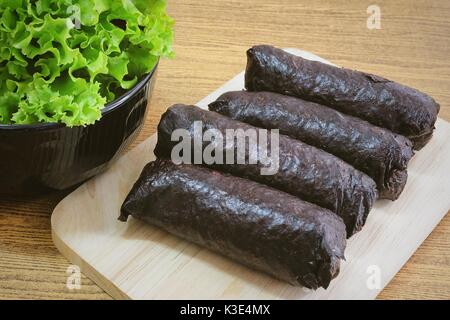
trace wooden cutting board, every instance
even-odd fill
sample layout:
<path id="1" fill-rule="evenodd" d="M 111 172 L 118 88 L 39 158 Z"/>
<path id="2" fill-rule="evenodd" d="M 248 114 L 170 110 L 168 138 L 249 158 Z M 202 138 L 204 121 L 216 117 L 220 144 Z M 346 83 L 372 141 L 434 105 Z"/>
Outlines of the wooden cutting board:
<path id="1" fill-rule="evenodd" d="M 63 200 L 55 209 L 52 216 L 52 232 L 55 245 L 71 262 L 79 266 L 84 273 L 115 298 L 146 299 L 373 299 L 390 281 L 450 209 L 450 124 L 440 119 L 436 125 L 436 132 L 431 142 L 410 161 L 408 185 L 397 202 L 381 200 L 376 203 L 363 230 L 349 240 L 340 275 L 333 281 L 327 290 L 321 289 L 314 291 L 292 286 L 250 269 L 200 247 L 182 240 L 163 231 L 130 218 L 127 224 L 117 221 L 121 204 L 146 163 L 154 159 L 153 150 L 157 135 L 151 137 L 133 150 L 123 156 L 105 173 L 87 182 Z M 243 89 L 244 80 L 243 72 L 197 104 L 203 108 L 225 91 Z M 317 56 L 300 50 L 290 49 L 289 51 L 305 58 L 327 62 Z"/>

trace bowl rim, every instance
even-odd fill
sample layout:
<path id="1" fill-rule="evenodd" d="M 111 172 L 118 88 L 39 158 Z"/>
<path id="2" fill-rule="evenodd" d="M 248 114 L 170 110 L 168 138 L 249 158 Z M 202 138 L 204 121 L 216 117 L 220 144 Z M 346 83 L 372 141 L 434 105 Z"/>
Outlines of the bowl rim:
<path id="1" fill-rule="evenodd" d="M 101 110 L 102 117 L 118 108 L 126 101 L 133 96 L 142 89 L 153 76 L 157 69 L 159 64 L 159 57 L 156 64 L 151 71 L 147 74 L 132 88 L 124 93 L 123 95 L 109 103 Z M 65 124 L 57 122 L 53 123 L 47 123 L 25 124 L 0 124 L 0 130 L 22 130 L 45 129 L 54 129 L 64 127 L 68 128 Z M 98 121 L 88 126 L 94 125 L 99 122 L 101 118 Z"/>

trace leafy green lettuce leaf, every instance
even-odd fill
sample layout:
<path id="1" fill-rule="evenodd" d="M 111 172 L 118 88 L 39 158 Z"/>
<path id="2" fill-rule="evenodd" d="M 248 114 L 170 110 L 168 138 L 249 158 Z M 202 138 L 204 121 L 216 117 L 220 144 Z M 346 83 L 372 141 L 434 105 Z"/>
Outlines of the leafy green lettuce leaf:
<path id="1" fill-rule="evenodd" d="M 68 127 L 93 124 L 101 118 L 101 111 L 107 103 L 112 101 L 136 84 L 142 76 L 152 70 L 160 57 L 172 57 L 173 21 L 166 13 L 166 0 L 0 0 L 0 124 L 27 124 L 51 122 L 65 123 Z"/>

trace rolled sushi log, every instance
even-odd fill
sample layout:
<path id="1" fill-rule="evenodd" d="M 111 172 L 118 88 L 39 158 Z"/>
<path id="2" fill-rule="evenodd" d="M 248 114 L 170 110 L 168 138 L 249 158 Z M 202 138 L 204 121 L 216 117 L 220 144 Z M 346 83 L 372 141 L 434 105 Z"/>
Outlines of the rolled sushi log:
<path id="1" fill-rule="evenodd" d="M 289 193 L 302 199 L 328 209 L 342 217 L 347 228 L 348 237 L 360 230 L 363 226 L 375 200 L 378 196 L 375 182 L 365 174 L 338 158 L 324 151 L 287 136 L 279 135 L 278 150 L 278 158 L 267 162 L 256 161 L 252 164 L 251 159 L 257 159 L 258 148 L 252 148 L 249 142 L 245 144 L 245 161 L 226 161 L 211 163 L 204 161 L 199 163 L 217 170 L 255 181 Z M 187 135 L 186 139 L 190 139 L 192 148 L 191 156 L 188 163 L 197 163 L 194 158 L 197 130 L 196 126 L 200 125 L 203 132 L 213 130 L 226 136 L 228 130 L 246 132 L 263 130 L 258 128 L 194 106 L 174 105 L 163 115 L 158 127 L 158 140 L 155 150 L 156 157 L 173 159 L 172 154 L 173 149 L 179 142 L 173 141 L 172 137 L 176 130 L 182 129 Z M 217 145 L 221 155 L 242 153 L 237 142 L 229 144 L 225 141 Z M 262 174 L 263 169 L 269 166 L 279 168 L 271 174 Z M 200 148 L 203 152 L 212 144 L 207 141 L 200 141 Z M 272 150 L 272 141 L 267 139 L 267 149 Z"/>
<path id="2" fill-rule="evenodd" d="M 270 129 L 279 129 L 281 133 L 326 151 L 342 159 L 368 175 L 376 182 L 380 197 L 393 200 L 397 199 L 403 190 L 407 180 L 407 164 L 413 155 L 412 144 L 407 138 L 371 124 L 358 118 L 344 114 L 325 106 L 297 98 L 269 92 L 255 92 L 238 91 L 225 93 L 214 102 L 209 105 L 209 109 L 236 120 L 245 122 L 255 126 Z"/>
<path id="3" fill-rule="evenodd" d="M 188 165 L 176 165 L 168 160 L 158 160 L 146 166 L 122 206 L 120 220 L 125 221 L 130 216 L 161 228 L 175 235 L 226 256 L 255 269 L 265 272 L 283 281 L 313 289 L 321 287 L 327 288 L 331 280 L 339 273 L 340 259 L 343 259 L 346 242 L 345 226 L 340 218 L 330 211 L 299 199 L 291 195 L 252 181 L 220 173 L 200 166 Z"/>
<path id="4" fill-rule="evenodd" d="M 421 149 L 431 138 L 440 107 L 433 98 L 417 90 L 375 75 L 333 66 L 315 61 L 307 60 L 271 46 L 261 45 L 249 49 L 247 53 L 248 60 L 245 78 L 245 84 L 248 91 L 270 91 L 293 96 L 325 105 L 344 113 L 358 117 L 378 126 L 386 128 L 394 132 L 405 136 L 412 141 L 416 150 Z"/>

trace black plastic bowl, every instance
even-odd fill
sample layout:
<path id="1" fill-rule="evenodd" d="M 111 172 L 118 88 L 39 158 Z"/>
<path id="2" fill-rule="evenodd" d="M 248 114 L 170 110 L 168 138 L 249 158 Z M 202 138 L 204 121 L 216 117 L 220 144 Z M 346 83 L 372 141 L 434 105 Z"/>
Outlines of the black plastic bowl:
<path id="1" fill-rule="evenodd" d="M 102 118 L 93 125 L 69 128 L 62 124 L 8 125 L 0 125 L 0 194 L 7 194 L 20 195 L 42 193 L 47 193 L 53 190 L 63 190 L 74 186 L 104 171 L 131 142 L 135 139 L 143 125 L 146 115 L 148 103 L 152 93 L 157 71 L 157 66 L 132 89 L 121 97 L 106 106 L 102 112 Z"/>

